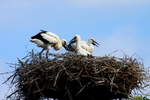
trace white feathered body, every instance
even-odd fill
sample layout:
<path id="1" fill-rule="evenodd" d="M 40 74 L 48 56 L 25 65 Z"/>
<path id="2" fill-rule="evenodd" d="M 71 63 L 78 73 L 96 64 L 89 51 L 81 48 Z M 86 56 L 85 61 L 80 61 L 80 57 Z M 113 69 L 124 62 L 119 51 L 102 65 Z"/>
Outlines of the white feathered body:
<path id="1" fill-rule="evenodd" d="M 42 41 L 38 39 L 31 39 L 31 42 L 35 43 L 38 47 L 40 47 L 44 49 L 49 49 L 51 46 L 48 44 L 46 44 Z"/>
<path id="2" fill-rule="evenodd" d="M 80 55 L 85 55 L 85 56 L 89 55 L 93 55 L 92 54 L 94 50 L 94 46 L 90 43 L 88 42 L 90 41 L 82 41 L 78 40 L 77 42 L 71 44 L 72 48 L 76 49 L 76 51 L 75 52 Z"/>
<path id="3" fill-rule="evenodd" d="M 41 35 L 45 40 L 49 41 L 49 43 L 51 46 L 52 47 L 56 50 L 60 50 L 62 46 L 62 40 L 60 40 L 60 39 L 57 35 L 53 34 L 55 33 L 47 32 L 47 34 L 41 34 Z"/>
<path id="4" fill-rule="evenodd" d="M 40 33 L 32 37 L 31 42 L 32 42 L 36 44 L 37 44 L 38 47 L 43 47 L 41 48 L 47 49 L 51 47 L 52 47 L 56 50 L 60 50 L 62 46 L 62 40 L 60 40 L 59 36 L 58 36 L 55 34 L 51 32 L 40 32 Z"/>

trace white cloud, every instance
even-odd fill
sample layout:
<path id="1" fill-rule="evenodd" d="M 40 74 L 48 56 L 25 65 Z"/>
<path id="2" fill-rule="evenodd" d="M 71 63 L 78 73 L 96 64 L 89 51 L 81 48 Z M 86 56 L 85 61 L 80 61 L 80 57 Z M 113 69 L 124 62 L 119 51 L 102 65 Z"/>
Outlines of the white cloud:
<path id="1" fill-rule="evenodd" d="M 0 75 L 0 100 L 6 100 L 6 98 L 10 93 L 11 95 L 11 90 L 10 90 L 12 86 L 9 84 L 5 84 L 7 83 L 3 84 L 4 80 L 5 82 L 9 76 L 5 74 L 6 75 Z"/>
<path id="2" fill-rule="evenodd" d="M 29 16 L 26 14 L 30 14 L 29 15 L 33 13 L 33 9 L 35 9 L 39 7 L 43 7 L 41 6 L 45 4 L 48 3 L 44 1 L 46 0 L 0 0 L 0 10 L 1 14 L 0 19 L 1 24 L 3 21 L 3 24 L 8 23 L 10 23 L 15 22 L 15 21 L 20 19 L 21 17 L 25 19 L 26 18 Z"/>
<path id="3" fill-rule="evenodd" d="M 95 51 L 99 54 L 103 54 L 103 55 L 111 53 L 117 50 L 120 52 L 116 52 L 120 55 L 124 53 L 130 55 L 132 55 L 136 53 L 138 48 L 137 43 L 136 31 L 134 27 L 135 26 L 129 25 L 128 26 L 121 28 L 118 29 L 113 31 L 111 34 L 111 35 L 104 37 L 98 40 L 102 40 L 104 42 L 102 42 L 100 47 Z"/>
<path id="4" fill-rule="evenodd" d="M 72 5 L 83 7 L 109 7 L 114 6 L 112 7 L 119 6 L 121 7 L 122 6 L 136 5 L 140 5 L 138 6 L 145 4 L 150 3 L 150 0 L 67 0 L 65 1 Z"/>
<path id="5" fill-rule="evenodd" d="M 10 88 L 13 87 L 8 83 L 3 84 L 3 82 L 5 82 L 10 75 L 11 74 L 0 74 L 0 100 L 6 100 L 6 98 L 10 93 L 11 95 L 10 91 L 11 92 Z M 9 68 L 7 64 L 6 66 L 6 62 L 4 60 L 0 59 L 0 73 L 2 73 L 9 72 Z"/>
<path id="6" fill-rule="evenodd" d="M 5 76 L 2 74 L 0 74 L 0 100 L 4 100 L 4 96 L 6 95 L 6 91 L 9 89 L 5 87 L 7 86 L 2 84 L 2 83 L 7 79 L 3 77 Z M 4 63 L 1 59 L 0 61 L 0 73 L 3 73 L 4 65 Z"/>
<path id="7" fill-rule="evenodd" d="M 103 37 L 97 38 L 98 41 L 99 39 L 100 44 L 101 44 L 99 48 L 96 48 L 95 53 L 95 55 L 99 55 L 102 56 L 110 54 L 114 56 L 122 57 L 125 54 L 129 56 L 133 56 L 137 58 L 143 62 L 145 66 L 146 67 L 150 67 L 150 59 L 149 55 L 150 49 L 147 45 L 148 43 L 149 45 L 149 39 L 147 39 L 148 35 L 142 35 L 142 38 L 139 34 L 135 26 L 133 25 L 126 25 L 128 26 L 120 27 L 118 28 L 113 30 L 111 34 L 107 35 L 106 35 Z M 114 52 L 115 51 L 117 52 Z"/>
<path id="8" fill-rule="evenodd" d="M 0 61 L 0 74 L 2 72 L 5 64 L 4 63 L 1 59 Z"/>

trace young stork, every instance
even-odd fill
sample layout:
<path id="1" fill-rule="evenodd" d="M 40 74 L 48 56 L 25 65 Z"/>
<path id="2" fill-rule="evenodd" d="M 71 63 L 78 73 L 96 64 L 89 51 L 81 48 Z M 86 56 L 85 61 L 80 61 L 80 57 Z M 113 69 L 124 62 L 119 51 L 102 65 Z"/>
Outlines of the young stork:
<path id="1" fill-rule="evenodd" d="M 78 35 L 76 35 L 70 42 L 67 46 L 66 44 L 66 48 L 68 48 L 66 50 L 74 52 L 80 55 L 89 56 L 87 55 L 92 55 L 92 54 L 94 50 L 94 46 L 93 45 L 97 46 L 100 44 L 96 42 L 93 38 L 89 38 L 88 41 L 81 41 L 81 37 Z"/>
<path id="2" fill-rule="evenodd" d="M 73 47 L 72 46 L 73 43 L 75 43 L 75 41 L 71 42 L 71 40 L 68 45 L 66 40 L 64 40 L 64 42 L 63 46 L 67 51 L 71 52 L 75 52 L 76 49 Z"/>
<path id="3" fill-rule="evenodd" d="M 38 45 L 36 46 L 43 48 L 41 52 L 39 53 L 42 54 L 44 50 L 47 50 L 46 55 L 48 55 L 49 50 L 51 47 L 55 49 L 53 50 L 57 50 L 55 51 L 60 50 L 64 43 L 64 40 L 61 40 L 58 35 L 54 34 L 54 33 L 42 30 L 40 31 L 42 32 L 40 32 L 34 36 L 32 36 L 30 41 L 36 44 Z"/>

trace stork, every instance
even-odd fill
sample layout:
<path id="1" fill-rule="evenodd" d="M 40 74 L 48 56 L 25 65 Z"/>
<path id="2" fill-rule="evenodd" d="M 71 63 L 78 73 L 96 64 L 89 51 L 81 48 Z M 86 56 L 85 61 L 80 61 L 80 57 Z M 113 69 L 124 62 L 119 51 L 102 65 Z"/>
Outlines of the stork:
<path id="1" fill-rule="evenodd" d="M 89 41 L 81 41 L 81 37 L 78 35 L 76 35 L 70 42 L 68 46 L 68 48 L 72 48 L 70 49 L 75 51 L 72 52 L 78 53 L 77 54 L 86 56 L 91 55 L 92 55 L 92 54 L 94 50 L 94 46 L 98 46 L 99 44 L 99 43 L 95 41 L 92 37 L 87 40 Z"/>
<path id="2" fill-rule="evenodd" d="M 67 51 L 71 52 L 75 52 L 76 49 L 71 45 L 74 43 L 76 42 L 74 41 L 71 42 L 70 40 L 70 43 L 68 45 L 66 40 L 65 39 L 64 42 L 63 46 Z"/>
<path id="3" fill-rule="evenodd" d="M 30 41 L 36 44 L 38 45 L 36 46 L 43 48 L 41 52 L 39 53 L 42 54 L 44 50 L 47 50 L 46 55 L 48 55 L 49 50 L 51 47 L 55 49 L 53 50 L 57 50 L 55 51 L 60 50 L 64 43 L 64 40 L 61 40 L 58 35 L 54 34 L 54 33 L 42 30 L 40 30 L 42 31 L 37 34 L 33 36 L 32 36 Z"/>

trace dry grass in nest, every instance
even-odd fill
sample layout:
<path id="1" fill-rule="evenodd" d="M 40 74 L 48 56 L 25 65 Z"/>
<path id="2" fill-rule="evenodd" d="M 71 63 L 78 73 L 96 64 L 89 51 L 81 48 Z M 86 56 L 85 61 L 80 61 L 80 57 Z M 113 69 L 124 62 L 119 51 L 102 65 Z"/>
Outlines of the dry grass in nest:
<path id="1" fill-rule="evenodd" d="M 37 53 L 31 52 L 28 56 L 21 60 L 18 60 L 18 66 L 15 72 L 9 79 L 12 79 L 12 84 L 16 85 L 16 91 L 13 92 L 8 98 L 12 96 L 17 95 L 12 100 L 39 100 L 43 99 L 44 100 L 50 98 L 56 98 L 59 100 L 108 100 L 116 98 L 128 98 L 128 97 L 133 89 L 138 89 L 142 87 L 144 83 L 145 77 L 145 72 L 143 68 L 143 64 L 137 61 L 137 59 L 130 57 L 117 58 L 112 56 L 96 57 L 97 56 L 92 57 L 88 57 L 66 54 L 51 54 L 48 60 L 43 55 L 40 59 Z"/>

